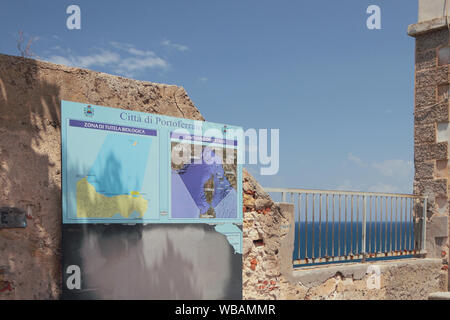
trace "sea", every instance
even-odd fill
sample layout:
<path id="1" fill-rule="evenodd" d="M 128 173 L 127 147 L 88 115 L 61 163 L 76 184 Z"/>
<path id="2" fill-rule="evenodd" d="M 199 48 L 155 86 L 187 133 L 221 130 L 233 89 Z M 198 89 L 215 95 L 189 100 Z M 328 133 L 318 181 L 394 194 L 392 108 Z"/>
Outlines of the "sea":
<path id="1" fill-rule="evenodd" d="M 335 223 L 330 222 L 314 223 L 314 230 L 312 222 L 295 222 L 295 236 L 293 260 L 302 260 L 307 258 L 348 256 L 353 253 L 354 255 L 362 252 L 362 222 L 356 223 L 347 222 Z M 366 227 L 366 253 L 377 253 L 395 251 L 403 251 L 405 254 L 399 258 L 407 257 L 405 251 L 414 250 L 418 245 L 415 240 L 415 232 L 413 223 L 401 221 L 395 222 L 372 222 L 368 221 Z M 384 257 L 373 258 L 376 259 L 395 259 L 399 257 Z"/>

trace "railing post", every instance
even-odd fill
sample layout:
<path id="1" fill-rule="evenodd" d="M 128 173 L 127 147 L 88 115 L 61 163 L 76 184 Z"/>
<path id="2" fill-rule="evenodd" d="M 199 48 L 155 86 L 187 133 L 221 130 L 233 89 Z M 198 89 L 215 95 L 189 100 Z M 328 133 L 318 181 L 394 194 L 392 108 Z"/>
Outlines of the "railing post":
<path id="1" fill-rule="evenodd" d="M 282 202 L 286 203 L 286 192 L 282 192 Z"/>
<path id="2" fill-rule="evenodd" d="M 424 197 L 423 204 L 423 208 L 422 227 L 422 237 L 421 254 L 426 254 L 426 229 L 427 211 L 427 197 Z"/>
<path id="3" fill-rule="evenodd" d="M 366 211 L 367 205 L 366 201 L 366 197 L 364 194 L 363 199 L 363 215 L 362 234 L 362 249 L 361 247 L 362 253 L 362 262 L 365 262 L 366 256 L 366 221 L 366 215 L 367 209 Z"/>

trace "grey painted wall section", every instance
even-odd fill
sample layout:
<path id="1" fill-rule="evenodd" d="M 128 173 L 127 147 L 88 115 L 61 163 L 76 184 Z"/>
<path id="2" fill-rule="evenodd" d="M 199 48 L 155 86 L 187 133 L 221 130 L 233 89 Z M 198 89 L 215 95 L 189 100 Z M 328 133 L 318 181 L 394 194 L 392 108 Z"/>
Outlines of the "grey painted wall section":
<path id="1" fill-rule="evenodd" d="M 102 224 L 64 224 L 63 229 L 63 299 L 150 299 L 154 300 L 191 299 L 199 300 L 204 299 L 242 299 L 242 255 L 236 253 L 223 234 L 216 232 L 213 225 L 201 224 L 178 224 L 174 225 L 150 224 L 125 225 L 117 224 L 106 225 Z M 78 265 L 81 270 L 81 289 L 68 289 L 66 284 L 70 275 L 64 272 L 70 265 Z"/>
<path id="2" fill-rule="evenodd" d="M 59 299 L 62 287 L 61 260 L 62 245 L 61 240 L 61 172 L 60 101 L 64 100 L 101 105 L 143 112 L 155 113 L 197 120 L 204 119 L 187 95 L 186 91 L 180 87 L 133 80 L 88 70 L 63 66 L 39 61 L 0 54 L 0 207 L 15 207 L 27 212 L 27 228 L 0 229 L 0 290 L 0 299 Z M 191 229 L 172 231 L 150 229 L 142 233 L 142 244 L 157 243 L 152 239 L 159 235 L 164 242 L 154 251 L 154 255 L 170 257 L 169 243 L 176 247 L 181 240 L 179 236 L 188 234 Z M 190 249 L 195 252 L 199 240 L 193 236 L 173 251 L 174 259 L 161 259 L 171 263 L 154 272 L 155 276 L 175 269 L 176 252 L 187 250 L 186 244 L 196 245 Z M 219 246 L 230 247 L 226 237 L 214 231 L 204 231 L 204 237 Z M 198 281 L 198 297 L 208 294 L 219 297 L 221 289 L 217 287 L 210 293 Z M 201 271 L 203 266 L 196 267 L 196 263 L 202 261 L 205 267 L 212 265 L 214 260 L 227 258 L 223 256 L 209 260 L 197 260 L 193 265 L 193 273 Z M 130 235 L 122 242 L 118 241 L 116 249 L 133 242 Z M 138 255 L 137 242 L 128 255 Z M 136 273 L 125 273 L 131 279 L 140 269 L 131 265 Z M 127 269 L 119 263 L 114 266 L 110 264 L 108 268 Z M 96 236 L 94 232 L 90 237 L 95 244 Z M 150 253 L 142 254 L 148 261 Z M 96 281 L 104 281 L 105 274 Z M 164 236 L 170 233 L 168 241 Z M 151 266 L 162 260 L 155 260 Z M 110 254 L 121 252 L 117 249 Z M 111 256 L 107 250 L 106 258 Z M 207 250 L 199 254 L 207 254 Z M 95 266 L 95 258 L 91 263 Z M 164 296 L 165 290 L 159 296 Z"/>

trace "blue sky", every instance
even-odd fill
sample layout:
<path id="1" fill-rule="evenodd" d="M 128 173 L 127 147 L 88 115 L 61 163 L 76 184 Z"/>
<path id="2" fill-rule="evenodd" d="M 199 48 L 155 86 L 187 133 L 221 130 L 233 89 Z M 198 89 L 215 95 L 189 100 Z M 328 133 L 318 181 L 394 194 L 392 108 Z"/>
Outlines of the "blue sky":
<path id="1" fill-rule="evenodd" d="M 234 0 L 162 1 L 44 1 L 4 0 L 0 4 L 0 53 L 17 55 L 17 31 L 36 38 L 31 49 L 39 58 L 148 81 L 180 85 L 184 87 L 195 104 L 208 121 L 239 125 L 245 128 L 280 128 L 280 172 L 275 176 L 259 176 L 257 166 L 247 166 L 264 186 L 395 192 L 412 193 L 413 165 L 414 49 L 414 39 L 406 35 L 407 25 L 417 22 L 417 1 L 408 0 L 382 1 L 371 0 L 275 1 Z M 382 30 L 367 30 L 366 25 L 366 9 L 371 3 L 381 6 Z M 82 19 L 81 30 L 67 30 L 66 25 L 66 8 L 71 4 L 80 5 Z"/>

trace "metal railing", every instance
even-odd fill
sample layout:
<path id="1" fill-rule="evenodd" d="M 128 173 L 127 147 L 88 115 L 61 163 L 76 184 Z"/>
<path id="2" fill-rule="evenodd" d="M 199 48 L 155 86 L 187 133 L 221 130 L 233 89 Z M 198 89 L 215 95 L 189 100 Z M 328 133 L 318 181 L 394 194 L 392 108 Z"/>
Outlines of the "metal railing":
<path id="1" fill-rule="evenodd" d="M 388 259 L 398 256 L 416 256 L 425 254 L 426 216 L 427 198 L 418 195 L 362 192 L 299 189 L 272 188 L 265 188 L 276 202 L 276 194 L 281 195 L 281 201 L 293 203 L 295 207 L 295 238 L 293 260 L 294 265 L 308 265 L 320 263 L 329 263 L 342 261 L 359 260 L 363 262 L 368 259 Z"/>

